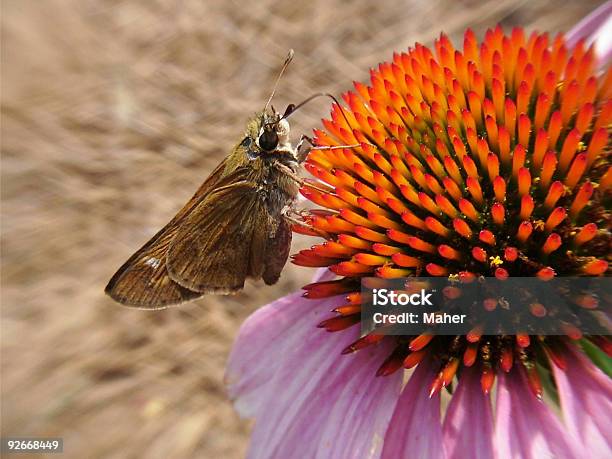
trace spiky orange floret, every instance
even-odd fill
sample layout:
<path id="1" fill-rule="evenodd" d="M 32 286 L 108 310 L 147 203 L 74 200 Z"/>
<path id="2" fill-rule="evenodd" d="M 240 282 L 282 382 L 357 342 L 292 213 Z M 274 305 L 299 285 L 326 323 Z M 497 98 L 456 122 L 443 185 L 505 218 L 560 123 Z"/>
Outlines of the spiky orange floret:
<path id="1" fill-rule="evenodd" d="M 507 36 L 499 27 L 488 31 L 481 45 L 469 29 L 464 36 L 463 50 L 455 49 L 445 35 L 435 42 L 434 51 L 420 44 L 371 70 L 370 86 L 355 82 L 355 91 L 342 96 L 348 107 L 333 106 L 330 119 L 322 121 L 326 130 L 315 131 L 317 144 L 331 146 L 361 144 L 358 148 L 311 151 L 305 166 L 310 173 L 335 189 L 330 194 L 304 187 L 303 195 L 332 212 L 307 219 L 312 229 L 324 232 L 330 240 L 294 256 L 294 263 L 305 266 L 326 266 L 345 279 L 307 288 L 306 296 L 315 297 L 358 288 L 359 277 L 450 276 L 537 276 L 545 280 L 557 276 L 606 274 L 610 253 L 609 212 L 611 173 L 609 162 L 609 131 L 612 118 L 612 74 L 597 76 L 594 50 L 581 43 L 568 50 L 561 35 L 551 40 L 547 34 L 532 33 L 528 38 L 520 27 Z M 481 362 L 483 391 L 490 390 L 496 370 L 509 371 L 517 361 L 524 366 L 536 394 L 541 392 L 533 359 L 538 345 L 551 357 L 562 344 L 551 338 L 507 337 L 484 337 L 475 330 L 466 337 L 406 337 L 398 339 L 397 348 L 378 372 L 385 375 L 404 365 L 413 366 L 421 360 L 424 349 L 437 350 L 442 359 L 440 374 L 432 386 L 432 392 L 447 385 L 459 366 Z M 320 325 L 332 331 L 357 324 L 359 305 L 354 304 Z M 363 338 L 346 349 L 352 352 L 379 340 Z M 546 314 L 546 309 L 530 305 L 533 314 Z M 609 350 L 607 341 L 597 338 L 593 341 Z"/>

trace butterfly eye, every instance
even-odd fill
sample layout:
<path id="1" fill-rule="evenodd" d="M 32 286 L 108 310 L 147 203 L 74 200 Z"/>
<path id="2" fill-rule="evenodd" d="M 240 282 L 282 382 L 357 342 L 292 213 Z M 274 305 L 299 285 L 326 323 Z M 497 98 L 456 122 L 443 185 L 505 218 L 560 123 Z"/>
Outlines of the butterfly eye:
<path id="1" fill-rule="evenodd" d="M 258 143 L 261 148 L 266 151 L 273 151 L 277 147 L 278 143 L 278 137 L 277 133 L 273 130 L 267 130 L 266 128 L 258 138 Z"/>

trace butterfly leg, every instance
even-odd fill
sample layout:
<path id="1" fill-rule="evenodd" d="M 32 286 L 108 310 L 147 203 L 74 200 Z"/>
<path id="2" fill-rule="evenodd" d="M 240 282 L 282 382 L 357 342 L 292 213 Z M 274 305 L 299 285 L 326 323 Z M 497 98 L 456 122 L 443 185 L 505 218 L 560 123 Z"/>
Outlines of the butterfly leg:
<path id="1" fill-rule="evenodd" d="M 302 164 L 306 159 L 311 150 L 315 146 L 311 138 L 306 135 L 302 135 L 296 147 L 297 157 L 298 164 Z M 311 145 L 304 147 L 304 146 L 305 142 L 307 142 Z"/>
<path id="2" fill-rule="evenodd" d="M 326 239 L 331 239 L 330 234 L 325 231 L 316 228 L 310 223 L 306 219 L 308 214 L 306 210 L 297 210 L 291 206 L 287 206 L 282 212 L 282 214 L 285 220 L 290 223 L 306 229 L 310 231 L 314 235 L 322 237 Z"/>
<path id="3" fill-rule="evenodd" d="M 297 155 L 297 160 L 299 164 L 302 164 L 306 159 L 309 153 L 314 150 L 332 150 L 341 149 L 356 148 L 362 146 L 359 143 L 351 145 L 320 146 L 316 145 L 311 137 L 306 135 L 302 135 L 296 147 Z M 304 148 L 303 147 L 306 142 L 310 145 Z"/>
<path id="4" fill-rule="evenodd" d="M 305 186 L 320 192 L 328 194 L 334 192 L 333 188 L 323 186 L 323 184 L 317 184 L 307 181 L 299 176 L 289 167 L 279 162 L 273 163 L 277 169 L 286 175 L 297 183 L 300 187 Z"/>

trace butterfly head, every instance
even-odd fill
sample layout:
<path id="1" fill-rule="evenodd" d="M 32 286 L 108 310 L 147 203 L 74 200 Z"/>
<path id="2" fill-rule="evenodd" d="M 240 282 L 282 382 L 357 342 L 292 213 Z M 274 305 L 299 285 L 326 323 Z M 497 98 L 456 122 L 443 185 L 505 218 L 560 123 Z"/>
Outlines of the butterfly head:
<path id="1" fill-rule="evenodd" d="M 284 146 L 289 144 L 289 140 L 290 126 L 288 121 L 285 116 L 272 109 L 272 111 L 267 113 L 265 111 L 261 116 L 261 120 L 257 134 L 256 143 L 259 148 L 265 152 L 273 152 L 280 146 Z"/>
<path id="2" fill-rule="evenodd" d="M 247 126 L 247 131 L 241 145 L 247 149 L 249 156 L 253 158 L 264 155 L 265 156 L 280 154 L 286 151 L 291 151 L 291 145 L 289 137 L 290 131 L 289 121 L 273 109 L 260 112 L 251 119 Z"/>

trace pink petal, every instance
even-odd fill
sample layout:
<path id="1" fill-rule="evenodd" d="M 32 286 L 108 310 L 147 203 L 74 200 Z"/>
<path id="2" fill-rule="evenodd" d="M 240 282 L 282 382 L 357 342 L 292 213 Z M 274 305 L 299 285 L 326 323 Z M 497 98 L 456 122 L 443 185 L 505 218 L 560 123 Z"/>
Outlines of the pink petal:
<path id="1" fill-rule="evenodd" d="M 399 395 L 402 378 L 401 371 L 389 377 L 374 377 L 376 370 L 391 349 L 388 345 L 362 350 L 351 356 L 340 356 L 339 352 L 349 341 L 332 350 L 328 348 L 317 349 L 316 356 L 309 357 L 317 363 L 304 362 L 306 366 L 297 376 L 292 368 L 273 380 L 277 396 L 269 401 L 268 411 L 256 420 L 249 451 L 249 458 L 380 458 L 383 437 Z M 339 341 L 328 336 L 326 340 Z"/>
<path id="2" fill-rule="evenodd" d="M 337 275 L 328 269 L 329 268 L 323 267 L 325 268 L 318 268 L 315 273 L 311 282 L 322 282 L 332 280 L 338 277 Z"/>
<path id="3" fill-rule="evenodd" d="M 596 53 L 602 66 L 608 65 L 612 52 L 612 2 L 608 1 L 584 18 L 566 34 L 566 41 L 569 47 L 573 47 L 580 39 L 585 38 L 587 46 L 594 44 Z"/>
<path id="4" fill-rule="evenodd" d="M 482 392 L 479 374 L 474 368 L 465 368 L 461 375 L 457 389 L 453 395 L 445 418 L 443 430 L 445 446 L 449 459 L 460 458 L 488 459 L 493 457 L 493 421 L 490 397 Z"/>
<path id="5" fill-rule="evenodd" d="M 429 388 L 435 375 L 431 362 L 424 360 L 413 373 L 405 387 L 398 402 L 385 437 L 382 458 L 394 459 L 405 458 L 433 459 L 445 457 L 440 419 L 440 396 L 439 392 L 429 399 Z"/>
<path id="6" fill-rule="evenodd" d="M 583 457 L 578 447 L 578 442 L 576 438 L 564 429 L 559 420 L 544 402 L 538 400 L 528 388 L 526 378 L 523 373 L 515 370 L 510 375 L 500 374 L 497 390 L 496 420 L 495 433 L 495 448 L 498 459 L 507 459 L 511 458 L 522 459 L 564 458 L 573 459 Z"/>
<path id="7" fill-rule="evenodd" d="M 612 457 L 612 380 L 600 370 L 585 356 L 574 350 L 570 350 L 564 355 L 568 368 L 564 371 L 553 365 L 553 371 L 558 390 L 564 418 L 569 430 L 582 440 L 583 447 L 591 459 Z"/>
<path id="8" fill-rule="evenodd" d="M 265 393 L 270 390 L 269 380 L 276 372 L 292 349 L 310 334 L 322 332 L 315 325 L 328 316 L 331 309 L 330 300 L 305 300 L 299 291 L 280 299 L 259 309 L 249 317 L 241 327 L 236 341 L 230 354 L 226 370 L 225 380 L 230 398 L 235 399 L 235 407 L 242 416 L 254 416 L 258 414 L 265 399 Z"/>
<path id="9" fill-rule="evenodd" d="M 341 298 L 314 300 L 306 300 L 301 296 L 301 292 L 295 292 L 259 309 L 250 316 L 241 327 L 227 364 L 225 380 L 230 398 L 235 399 L 235 407 L 239 414 L 246 417 L 255 416 L 261 407 L 264 392 L 271 390 L 270 385 L 266 384 L 282 363 L 284 355 L 291 355 L 283 352 L 283 357 L 278 354 L 284 344 L 278 340 L 291 338 L 297 342 L 313 331 L 320 332 L 316 327 L 319 322 L 330 316 L 331 309 L 343 302 Z M 331 280 L 336 275 L 325 268 L 316 271 L 313 282 Z"/>
<path id="10" fill-rule="evenodd" d="M 400 392 L 402 372 L 383 378 L 375 378 L 376 370 L 392 350 L 388 341 L 351 355 L 341 356 L 341 351 L 358 337 L 359 326 L 333 334 L 315 327 L 320 321 L 331 316 L 330 311 L 343 302 L 342 296 L 320 300 L 306 300 L 297 292 L 264 307 L 250 317 L 241 328 L 238 339 L 230 357 L 226 376 L 231 397 L 236 398 L 236 407 L 242 415 L 255 416 L 256 420 L 249 452 L 250 458 L 323 457 L 379 457 L 382 446 L 382 439 Z"/>

